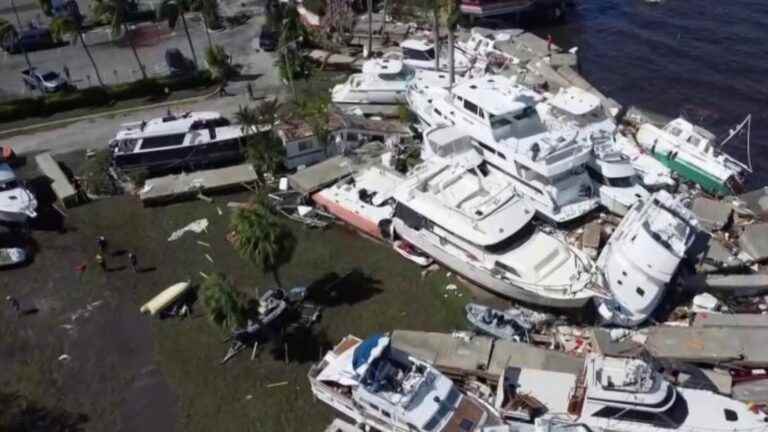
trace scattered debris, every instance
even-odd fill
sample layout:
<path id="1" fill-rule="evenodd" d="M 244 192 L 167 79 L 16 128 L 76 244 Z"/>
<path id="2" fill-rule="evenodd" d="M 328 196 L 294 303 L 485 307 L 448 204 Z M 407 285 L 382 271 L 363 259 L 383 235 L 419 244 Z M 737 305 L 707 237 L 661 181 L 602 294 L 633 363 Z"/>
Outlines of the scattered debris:
<path id="1" fill-rule="evenodd" d="M 170 306 L 186 292 L 192 284 L 188 281 L 177 283 L 167 288 L 151 299 L 140 308 L 140 313 L 147 313 L 153 316 Z"/>
<path id="2" fill-rule="evenodd" d="M 202 218 L 194 221 L 182 228 L 176 231 L 174 231 L 168 239 L 169 242 L 177 240 L 183 236 L 183 234 L 189 231 L 194 232 L 199 234 L 207 229 L 209 223 L 207 218 Z"/>
<path id="3" fill-rule="evenodd" d="M 286 385 L 289 383 L 286 381 L 281 381 L 283 382 L 279 382 L 268 384 L 267 383 L 266 388 L 272 388 Z"/>

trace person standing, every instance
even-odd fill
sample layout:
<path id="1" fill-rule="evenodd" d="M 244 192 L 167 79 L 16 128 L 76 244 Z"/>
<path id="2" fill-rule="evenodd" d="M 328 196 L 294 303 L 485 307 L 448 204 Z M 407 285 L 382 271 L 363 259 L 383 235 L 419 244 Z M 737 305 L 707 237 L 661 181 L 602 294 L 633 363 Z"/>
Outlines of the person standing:
<path id="1" fill-rule="evenodd" d="M 69 69 L 67 65 L 64 65 L 63 70 L 63 72 L 68 82 L 71 81 L 70 69 Z"/>
<path id="2" fill-rule="evenodd" d="M 95 259 L 97 263 L 102 269 L 102 270 L 106 272 L 107 268 L 107 265 L 105 259 L 102 255 L 101 253 L 97 253 Z"/>
<path id="3" fill-rule="evenodd" d="M 9 304 L 9 306 L 13 309 L 17 316 L 18 317 L 22 316 L 21 315 L 21 310 L 20 303 L 16 298 L 11 296 L 6 296 L 6 300 Z"/>
<path id="4" fill-rule="evenodd" d="M 97 237 L 97 244 L 98 250 L 100 254 L 106 253 L 107 247 L 107 241 L 105 237 L 101 235 Z"/>
<path id="5" fill-rule="evenodd" d="M 130 265 L 134 273 L 138 273 L 138 265 L 137 256 L 133 252 L 129 252 L 128 257 Z"/>

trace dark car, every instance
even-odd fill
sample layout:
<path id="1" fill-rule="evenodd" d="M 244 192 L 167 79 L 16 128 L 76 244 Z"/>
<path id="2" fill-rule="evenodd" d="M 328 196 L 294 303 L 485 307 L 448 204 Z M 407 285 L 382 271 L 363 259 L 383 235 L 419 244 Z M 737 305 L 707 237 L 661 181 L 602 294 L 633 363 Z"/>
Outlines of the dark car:
<path id="1" fill-rule="evenodd" d="M 55 45 L 54 41 L 50 32 L 47 28 L 36 28 L 32 29 L 26 30 L 7 38 L 3 42 L 3 49 L 10 53 L 15 54 L 22 52 L 24 50 L 31 51 L 50 48 Z"/>
<path id="2" fill-rule="evenodd" d="M 262 30 L 259 36 L 259 48 L 265 51 L 273 51 L 277 48 L 278 40 L 278 35 L 273 31 L 269 29 L 262 29 Z"/>

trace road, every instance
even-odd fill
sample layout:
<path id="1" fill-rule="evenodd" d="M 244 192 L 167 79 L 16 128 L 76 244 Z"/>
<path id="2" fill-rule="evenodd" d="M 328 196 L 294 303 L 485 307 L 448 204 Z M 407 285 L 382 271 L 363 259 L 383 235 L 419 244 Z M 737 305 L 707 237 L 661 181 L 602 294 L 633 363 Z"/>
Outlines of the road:
<path id="1" fill-rule="evenodd" d="M 246 24 L 210 34 L 213 43 L 224 47 L 231 56 L 234 64 L 240 65 L 242 74 L 258 81 L 259 86 L 271 86 L 279 84 L 273 65 L 274 61 L 272 54 L 261 52 L 257 49 L 258 34 L 263 23 L 262 8 L 254 3 L 231 5 L 223 2 L 220 9 L 228 14 L 244 9 L 254 16 Z M 141 24 L 137 26 L 138 54 L 148 74 L 154 76 L 167 74 L 164 53 L 169 48 L 178 48 L 187 58 L 192 56 L 180 21 L 174 31 L 169 29 L 166 22 Z M 140 71 L 128 45 L 120 46 L 110 42 L 109 29 L 103 28 L 88 34 L 89 45 L 105 84 L 131 81 L 140 78 Z M 62 72 L 65 66 L 69 69 L 73 83 L 80 88 L 97 84 L 95 73 L 80 43 L 29 53 L 31 63 L 36 67 Z M 25 88 L 20 77 L 20 71 L 27 67 L 23 54 L 12 55 L 2 52 L 0 60 L 0 101 L 30 95 L 31 91 Z M 204 52 L 208 42 L 202 20 L 198 14 L 193 13 L 186 15 L 199 64 L 205 68 Z M 23 11 L 22 22 L 35 21 L 39 13 L 35 2 L 17 2 L 18 8 Z M 0 17 L 16 22 L 8 7 L 0 9 Z M 45 25 L 49 19 L 42 17 L 41 21 Z"/>

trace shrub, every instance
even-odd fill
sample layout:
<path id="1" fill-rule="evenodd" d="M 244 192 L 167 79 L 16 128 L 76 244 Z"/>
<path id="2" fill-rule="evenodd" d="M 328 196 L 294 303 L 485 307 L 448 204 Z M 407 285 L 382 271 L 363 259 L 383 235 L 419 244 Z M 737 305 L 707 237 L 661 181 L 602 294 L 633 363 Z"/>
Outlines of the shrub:
<path id="1" fill-rule="evenodd" d="M 212 323 L 230 331 L 236 328 L 241 327 L 245 324 L 246 310 L 242 295 L 232 287 L 223 274 L 219 273 L 214 273 L 203 281 L 200 288 L 200 294 L 202 302 Z"/>
<path id="2" fill-rule="evenodd" d="M 109 149 L 104 149 L 99 151 L 91 157 L 86 160 L 81 169 L 81 176 L 83 180 L 83 185 L 88 193 L 92 195 L 101 196 L 112 195 L 116 193 L 117 189 L 109 172 L 111 157 Z"/>

